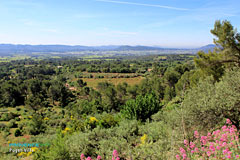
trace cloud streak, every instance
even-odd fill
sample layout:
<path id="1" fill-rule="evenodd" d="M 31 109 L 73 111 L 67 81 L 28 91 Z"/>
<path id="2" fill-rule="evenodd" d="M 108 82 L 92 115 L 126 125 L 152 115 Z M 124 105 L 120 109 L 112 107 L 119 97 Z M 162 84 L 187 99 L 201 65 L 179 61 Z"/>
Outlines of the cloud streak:
<path id="1" fill-rule="evenodd" d="M 143 6 L 150 7 L 161 8 L 174 10 L 185 11 L 189 10 L 190 9 L 182 8 L 174 7 L 170 6 L 158 5 L 153 4 L 139 3 L 129 2 L 123 1 L 107 0 L 94 0 L 100 2 L 112 3 L 123 4 L 132 5 Z"/>

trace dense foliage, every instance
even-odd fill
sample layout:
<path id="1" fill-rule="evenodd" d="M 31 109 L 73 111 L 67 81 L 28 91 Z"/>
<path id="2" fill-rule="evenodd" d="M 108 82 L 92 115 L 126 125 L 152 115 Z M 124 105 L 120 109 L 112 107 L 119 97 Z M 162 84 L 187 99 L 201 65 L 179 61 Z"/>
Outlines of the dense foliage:
<path id="1" fill-rule="evenodd" d="M 193 55 L 158 55 L 122 57 L 117 56 L 110 59 L 85 60 L 80 57 L 65 57 L 40 60 L 35 58 L 0 63 L 0 130 L 3 144 L 0 148 L 1 157 L 8 159 L 27 157 L 34 159 L 65 159 L 84 159 L 92 157 L 97 157 L 103 159 L 149 159 L 153 160 L 166 159 L 181 159 L 211 156 L 216 153 L 211 149 L 220 143 L 211 141 L 216 137 L 216 130 L 223 125 L 225 120 L 231 121 L 233 126 L 224 127 L 222 131 L 217 131 L 218 137 L 222 134 L 229 135 L 229 131 L 236 133 L 239 129 L 240 94 L 239 41 L 239 34 L 228 21 L 216 21 L 214 28 L 211 32 L 217 38 L 213 40 L 217 46 L 215 50 L 207 53 L 199 52 L 197 56 Z M 23 152 L 19 153 L 9 152 L 8 143 L 20 142 L 19 141 L 31 143 L 35 142 L 49 145 L 43 145 L 36 149 L 32 147 L 33 152 L 27 153 Z M 208 150 L 200 151 L 201 140 L 192 134 L 198 129 L 201 135 L 208 134 L 207 144 L 203 144 Z M 113 80 L 123 80 L 127 82 L 123 82 L 111 83 Z M 233 152 L 234 146 L 229 146 L 227 150 Z M 182 148 L 194 148 L 193 152 Z M 142 78 L 140 83 L 135 82 L 137 78 Z M 230 155 L 237 157 L 238 151 Z M 216 157 L 223 158 L 221 154 L 217 153 Z M 133 83 L 126 83 L 132 78 Z M 185 139 L 185 146 L 181 142 Z M 234 144 L 239 142 L 234 139 Z M 92 86 L 93 82 L 98 84 Z M 227 151 L 223 146 L 221 149 Z M 229 156 L 230 152 L 224 155 Z"/>

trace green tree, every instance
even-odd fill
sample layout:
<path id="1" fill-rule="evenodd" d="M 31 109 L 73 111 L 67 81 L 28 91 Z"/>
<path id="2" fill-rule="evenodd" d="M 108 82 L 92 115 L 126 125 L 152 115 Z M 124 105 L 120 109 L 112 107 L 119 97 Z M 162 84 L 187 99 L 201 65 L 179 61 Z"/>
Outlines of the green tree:
<path id="1" fill-rule="evenodd" d="M 198 54 L 198 58 L 195 58 L 195 62 L 197 66 L 198 67 L 207 75 L 213 75 L 215 81 L 219 81 L 219 79 L 223 76 L 225 67 L 230 68 L 228 67 L 236 66 L 240 67 L 240 35 L 237 31 L 231 24 L 229 21 L 216 21 L 214 27 L 215 28 L 211 30 L 211 32 L 215 37 L 214 42 L 217 46 L 214 51 L 209 51 L 209 53 L 205 53 L 201 50 Z"/>
<path id="2" fill-rule="evenodd" d="M 78 86 L 81 87 L 81 88 L 86 86 L 88 84 L 81 79 L 78 79 L 77 82 Z"/>
<path id="3" fill-rule="evenodd" d="M 35 113 L 32 118 L 31 122 L 30 123 L 30 127 L 29 131 L 31 135 L 37 135 L 41 133 L 44 133 L 46 129 L 46 127 L 43 121 L 43 117 L 40 115 Z"/>
<path id="4" fill-rule="evenodd" d="M 150 118 L 152 117 L 150 116 L 156 113 L 160 110 L 162 106 L 161 105 L 157 99 L 156 95 L 153 93 L 151 94 L 147 94 L 144 96 L 141 95 L 137 96 L 135 100 L 133 99 L 128 100 L 124 106 L 123 105 L 122 113 L 127 117 L 125 118 L 134 119 L 145 121 Z"/>
<path id="5" fill-rule="evenodd" d="M 117 96 L 117 93 L 113 84 L 106 82 L 100 82 L 97 87 L 99 90 L 102 96 L 102 99 L 103 105 L 105 109 L 105 111 L 108 111 L 109 112 L 113 110 L 118 111 L 119 111 L 118 105 L 119 106 L 118 100 L 116 94 Z"/>

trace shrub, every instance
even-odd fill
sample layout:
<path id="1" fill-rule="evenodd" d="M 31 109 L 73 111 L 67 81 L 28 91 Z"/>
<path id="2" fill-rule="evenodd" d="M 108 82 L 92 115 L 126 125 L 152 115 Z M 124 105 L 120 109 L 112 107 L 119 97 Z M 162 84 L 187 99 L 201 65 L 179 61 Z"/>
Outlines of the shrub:
<path id="1" fill-rule="evenodd" d="M 36 114 L 35 113 L 32 117 L 29 128 L 29 134 L 33 135 L 37 135 L 41 133 L 44 133 L 46 129 L 46 127 L 43 121 L 43 119 L 41 115 Z"/>
<path id="2" fill-rule="evenodd" d="M 0 131 L 3 131 L 7 126 L 5 124 L 1 123 L 0 124 Z"/>
<path id="3" fill-rule="evenodd" d="M 49 159 L 53 159 L 64 160 L 71 159 L 70 157 L 70 153 L 66 145 L 65 146 L 66 141 L 66 137 L 63 136 L 60 131 L 59 131 L 56 138 L 54 139 L 49 148 L 47 148 L 40 151 L 42 152 L 37 152 L 35 156 L 34 154 L 34 159 L 41 160 Z"/>
<path id="4" fill-rule="evenodd" d="M 16 129 L 14 135 L 16 136 L 14 137 L 22 136 L 22 133 L 20 129 Z"/>
<path id="5" fill-rule="evenodd" d="M 207 78 L 199 83 L 198 86 L 189 91 L 186 95 L 183 102 L 184 111 L 186 111 L 186 114 L 184 116 L 186 120 L 190 124 L 188 128 L 192 128 L 192 126 L 198 127 L 202 130 L 203 129 L 209 129 L 213 128 L 217 125 L 220 125 L 225 118 L 229 118 L 235 126 L 239 129 L 240 127 L 240 111 L 239 113 L 240 107 L 240 69 L 227 72 L 226 71 L 226 75 L 222 79 L 222 81 L 215 83 L 214 82 L 213 78 Z"/>
<path id="6" fill-rule="evenodd" d="M 20 118 L 19 117 L 15 117 L 16 122 L 17 121 L 20 121 Z"/>
<path id="7" fill-rule="evenodd" d="M 176 155 L 176 159 L 178 160 L 183 159 L 214 159 L 239 159 L 240 152 L 239 143 L 239 133 L 234 125 L 230 125 L 233 123 L 228 119 L 227 120 L 227 125 L 225 125 L 219 130 L 213 131 L 211 134 L 210 132 L 205 136 L 200 136 L 198 132 L 196 130 L 194 133 L 194 137 L 195 137 L 194 141 L 189 142 L 188 140 L 184 140 L 184 145 L 183 149 L 182 146 L 178 155 Z"/>
<path id="8" fill-rule="evenodd" d="M 98 124 L 99 126 L 105 128 L 109 128 L 113 127 L 117 125 L 119 121 L 112 115 L 110 114 L 103 114 L 103 115 L 99 121 Z"/>
<path id="9" fill-rule="evenodd" d="M 14 113 L 10 112 L 11 113 L 3 113 L 1 116 L 1 121 L 8 121 L 14 118 L 15 118 L 16 115 Z"/>
<path id="10" fill-rule="evenodd" d="M 16 121 L 12 119 L 12 120 L 9 121 L 8 126 L 10 128 L 16 128 L 17 126 L 17 125 Z"/>
<path id="11" fill-rule="evenodd" d="M 129 119 L 135 119 L 143 121 L 145 121 L 150 118 L 151 118 L 152 115 L 158 112 L 161 108 L 162 107 L 157 100 L 157 98 L 155 94 L 153 93 L 151 94 L 147 94 L 144 96 L 140 95 L 136 97 L 136 100 L 128 100 L 124 106 L 122 112 L 125 117 Z"/>

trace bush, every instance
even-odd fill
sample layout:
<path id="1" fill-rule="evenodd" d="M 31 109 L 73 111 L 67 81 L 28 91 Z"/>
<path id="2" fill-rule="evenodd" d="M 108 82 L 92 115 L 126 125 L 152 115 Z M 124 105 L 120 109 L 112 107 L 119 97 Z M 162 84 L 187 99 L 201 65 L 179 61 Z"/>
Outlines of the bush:
<path id="1" fill-rule="evenodd" d="M 148 123 L 144 125 L 140 125 L 139 121 L 133 120 L 125 120 L 120 122 L 119 126 L 107 129 L 102 129 L 98 127 L 90 131 L 81 132 L 81 131 L 70 134 L 66 134 L 61 136 L 61 138 L 56 138 L 50 148 L 38 154 L 37 159 L 46 159 L 45 155 L 51 159 L 79 159 L 82 153 L 87 157 L 89 156 L 94 157 L 101 155 L 102 159 L 106 159 L 107 160 L 112 158 L 112 151 L 117 150 L 120 159 L 168 159 L 169 151 L 171 148 L 169 141 L 166 140 L 171 139 L 168 136 L 167 128 L 162 122 L 158 122 Z M 145 141 L 145 143 L 142 142 Z"/>
<path id="2" fill-rule="evenodd" d="M 16 122 L 17 121 L 20 121 L 20 118 L 19 117 L 15 117 Z"/>
<path id="3" fill-rule="evenodd" d="M 9 121 L 8 126 L 10 128 L 16 128 L 17 126 L 17 125 L 16 121 L 12 119 L 12 120 Z"/>
<path id="4" fill-rule="evenodd" d="M 99 119 L 98 125 L 103 128 L 109 128 L 113 127 L 117 125 L 119 121 L 112 115 L 110 114 L 103 114 L 103 115 L 100 120 Z"/>
<path id="5" fill-rule="evenodd" d="M 15 118 L 17 115 L 11 112 L 9 113 L 3 113 L 1 116 L 0 120 L 3 121 L 8 121 Z"/>
<path id="6" fill-rule="evenodd" d="M 205 130 L 213 128 L 217 125 L 221 125 L 221 123 L 225 118 L 229 118 L 235 126 L 239 129 L 240 127 L 240 111 L 239 113 L 240 107 L 240 70 L 236 70 L 232 71 L 228 71 L 225 75 L 220 82 L 214 83 L 213 78 L 209 78 L 199 83 L 199 85 L 188 92 L 185 97 L 183 103 L 185 114 L 184 116 L 188 125 L 190 129 L 192 126 L 199 127 L 200 130 Z"/>
<path id="7" fill-rule="evenodd" d="M 146 94 L 145 96 L 140 95 L 136 97 L 136 100 L 128 100 L 124 106 L 122 112 L 125 117 L 129 119 L 135 119 L 143 121 L 147 121 L 146 120 L 151 118 L 152 115 L 156 113 L 160 110 L 162 106 L 160 104 L 157 100 L 157 98 L 154 93 L 150 94 Z"/>
<path id="8" fill-rule="evenodd" d="M 0 124 L 0 131 L 3 131 L 7 126 L 5 124 L 1 123 Z"/>
<path id="9" fill-rule="evenodd" d="M 34 159 L 41 160 L 49 159 L 64 160 L 71 159 L 69 150 L 66 145 L 66 138 L 68 137 L 64 137 L 60 132 L 58 132 L 57 137 L 54 139 L 49 148 L 41 150 L 41 152 L 37 152 L 34 156 Z M 80 157 L 79 155 L 78 160 Z"/>
<path id="10" fill-rule="evenodd" d="M 240 151 L 239 146 L 238 148 L 239 142 L 239 133 L 234 125 L 231 125 L 231 121 L 227 118 L 227 125 L 225 125 L 219 130 L 213 131 L 211 134 L 210 132 L 205 136 L 200 136 L 200 135 L 197 130 L 194 133 L 194 140 L 189 143 L 189 141 L 188 140 L 184 140 L 184 147 L 180 149 L 179 155 L 176 155 L 176 159 L 179 160 L 183 158 L 184 159 L 235 159 L 239 159 Z"/>
<path id="11" fill-rule="evenodd" d="M 20 129 L 16 129 L 14 135 L 16 136 L 14 137 L 22 136 L 22 133 Z"/>
<path id="12" fill-rule="evenodd" d="M 30 123 L 29 130 L 29 134 L 33 135 L 37 135 L 41 133 L 44 133 L 46 129 L 46 127 L 43 121 L 43 117 L 41 115 L 35 114 L 34 114 Z"/>

